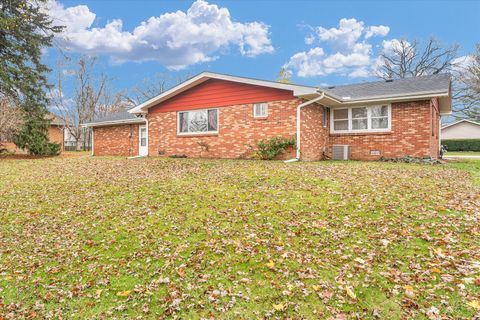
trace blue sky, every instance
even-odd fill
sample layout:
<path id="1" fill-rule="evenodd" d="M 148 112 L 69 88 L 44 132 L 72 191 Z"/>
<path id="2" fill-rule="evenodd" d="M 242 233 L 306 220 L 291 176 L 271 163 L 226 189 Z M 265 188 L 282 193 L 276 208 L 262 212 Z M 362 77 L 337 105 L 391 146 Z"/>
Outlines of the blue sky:
<path id="1" fill-rule="evenodd" d="M 116 89 L 124 89 L 140 84 L 144 78 L 152 77 L 157 73 L 166 73 L 173 77 L 197 74 L 202 71 L 211 71 L 271 80 L 275 79 L 280 68 L 285 65 L 293 74 L 292 81 L 299 84 L 314 85 L 351 83 L 371 80 L 376 60 L 381 50 L 386 50 L 400 38 L 425 40 L 433 36 L 446 45 L 457 44 L 461 45 L 459 55 L 469 54 L 480 40 L 478 35 L 480 30 L 480 1 L 202 1 L 154 1 L 50 0 L 49 10 L 59 23 L 67 25 L 66 34 L 59 38 L 58 45 L 69 50 L 72 55 L 87 54 L 99 56 L 99 68 L 114 79 L 113 84 Z M 53 68 L 58 57 L 57 49 L 49 49 L 43 60 Z"/>

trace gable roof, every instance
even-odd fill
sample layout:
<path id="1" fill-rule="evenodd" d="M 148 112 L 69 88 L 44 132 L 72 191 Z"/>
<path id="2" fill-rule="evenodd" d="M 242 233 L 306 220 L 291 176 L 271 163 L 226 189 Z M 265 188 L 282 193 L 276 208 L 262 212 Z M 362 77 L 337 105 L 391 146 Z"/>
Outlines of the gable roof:
<path id="1" fill-rule="evenodd" d="M 448 124 L 446 124 L 440 129 L 443 129 L 454 126 L 463 122 L 465 122 L 480 126 L 480 122 L 473 121 L 473 120 L 466 119 L 462 119 Z"/>
<path id="2" fill-rule="evenodd" d="M 440 74 L 395 80 L 391 81 L 379 81 L 323 88 L 255 79 L 210 72 L 203 72 L 153 98 L 148 100 L 129 110 L 128 112 L 136 114 L 141 113 L 146 113 L 148 109 L 189 89 L 210 79 L 216 79 L 266 87 L 292 91 L 294 96 L 309 100 L 317 98 L 323 92 L 324 98 L 318 102 L 327 106 L 338 106 L 364 103 L 406 101 L 411 101 L 415 99 L 426 99 L 438 97 L 441 114 L 447 114 L 451 113 L 451 106 L 450 87 L 451 78 L 450 74 Z"/>
<path id="3" fill-rule="evenodd" d="M 46 120 L 50 120 L 50 125 L 57 126 L 63 126 L 66 124 L 65 120 L 53 113 L 47 113 L 45 117 Z"/>
<path id="4" fill-rule="evenodd" d="M 183 92 L 210 79 L 216 79 L 266 87 L 292 91 L 295 96 L 299 96 L 309 94 L 313 94 L 317 92 L 319 88 L 308 86 L 298 85 L 286 83 L 282 83 L 273 81 L 262 80 L 251 78 L 242 77 L 210 72 L 202 72 L 153 98 L 148 100 L 128 111 L 131 113 L 144 113 L 151 107 Z"/>
<path id="5" fill-rule="evenodd" d="M 88 123 L 82 124 L 85 126 L 104 126 L 113 124 L 117 124 L 144 123 L 145 119 L 137 116 L 136 114 L 131 113 L 127 110 L 128 111 L 123 111 L 109 114 L 103 117 L 97 118 L 92 121 Z"/>

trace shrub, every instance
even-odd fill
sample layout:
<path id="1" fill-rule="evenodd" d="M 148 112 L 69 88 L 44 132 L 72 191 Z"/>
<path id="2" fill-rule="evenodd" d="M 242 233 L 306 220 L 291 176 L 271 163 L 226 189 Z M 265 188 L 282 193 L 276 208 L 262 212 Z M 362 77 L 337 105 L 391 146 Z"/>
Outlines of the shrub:
<path id="1" fill-rule="evenodd" d="M 445 146 L 446 150 L 449 151 L 480 151 L 480 139 L 450 139 L 448 140 L 442 140 L 441 142 L 443 146 Z"/>
<path id="2" fill-rule="evenodd" d="M 288 147 L 293 147 L 297 144 L 295 138 L 274 137 L 269 139 L 263 139 L 257 143 L 257 154 L 260 159 L 265 160 L 271 160 L 280 155 L 284 153 Z"/>

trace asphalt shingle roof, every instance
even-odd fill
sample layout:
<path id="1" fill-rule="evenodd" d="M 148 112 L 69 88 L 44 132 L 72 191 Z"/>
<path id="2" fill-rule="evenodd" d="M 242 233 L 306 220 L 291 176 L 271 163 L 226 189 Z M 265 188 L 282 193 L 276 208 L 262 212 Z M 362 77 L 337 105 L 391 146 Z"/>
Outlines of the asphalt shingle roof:
<path id="1" fill-rule="evenodd" d="M 116 121 L 129 120 L 133 120 L 137 118 L 134 114 L 132 114 L 127 111 L 122 111 L 120 112 L 113 113 L 106 115 L 107 116 L 97 118 L 90 122 L 91 123 L 98 123 Z"/>
<path id="2" fill-rule="evenodd" d="M 329 87 L 322 88 L 326 93 L 330 93 L 340 98 L 349 97 L 353 100 L 367 98 L 383 96 L 388 96 L 411 95 L 424 92 L 444 91 L 448 92 L 450 84 L 450 74 L 446 73 L 433 75 L 422 76 L 411 78 L 398 79 L 390 81 L 379 81 Z"/>

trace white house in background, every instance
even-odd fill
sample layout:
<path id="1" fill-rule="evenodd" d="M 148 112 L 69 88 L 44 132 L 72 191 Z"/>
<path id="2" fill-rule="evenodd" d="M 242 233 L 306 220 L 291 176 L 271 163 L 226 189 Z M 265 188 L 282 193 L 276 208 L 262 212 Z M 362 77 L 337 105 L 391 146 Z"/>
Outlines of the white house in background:
<path id="1" fill-rule="evenodd" d="M 464 119 L 446 125 L 441 128 L 441 140 L 458 139 L 480 139 L 480 123 L 470 120 Z"/>

